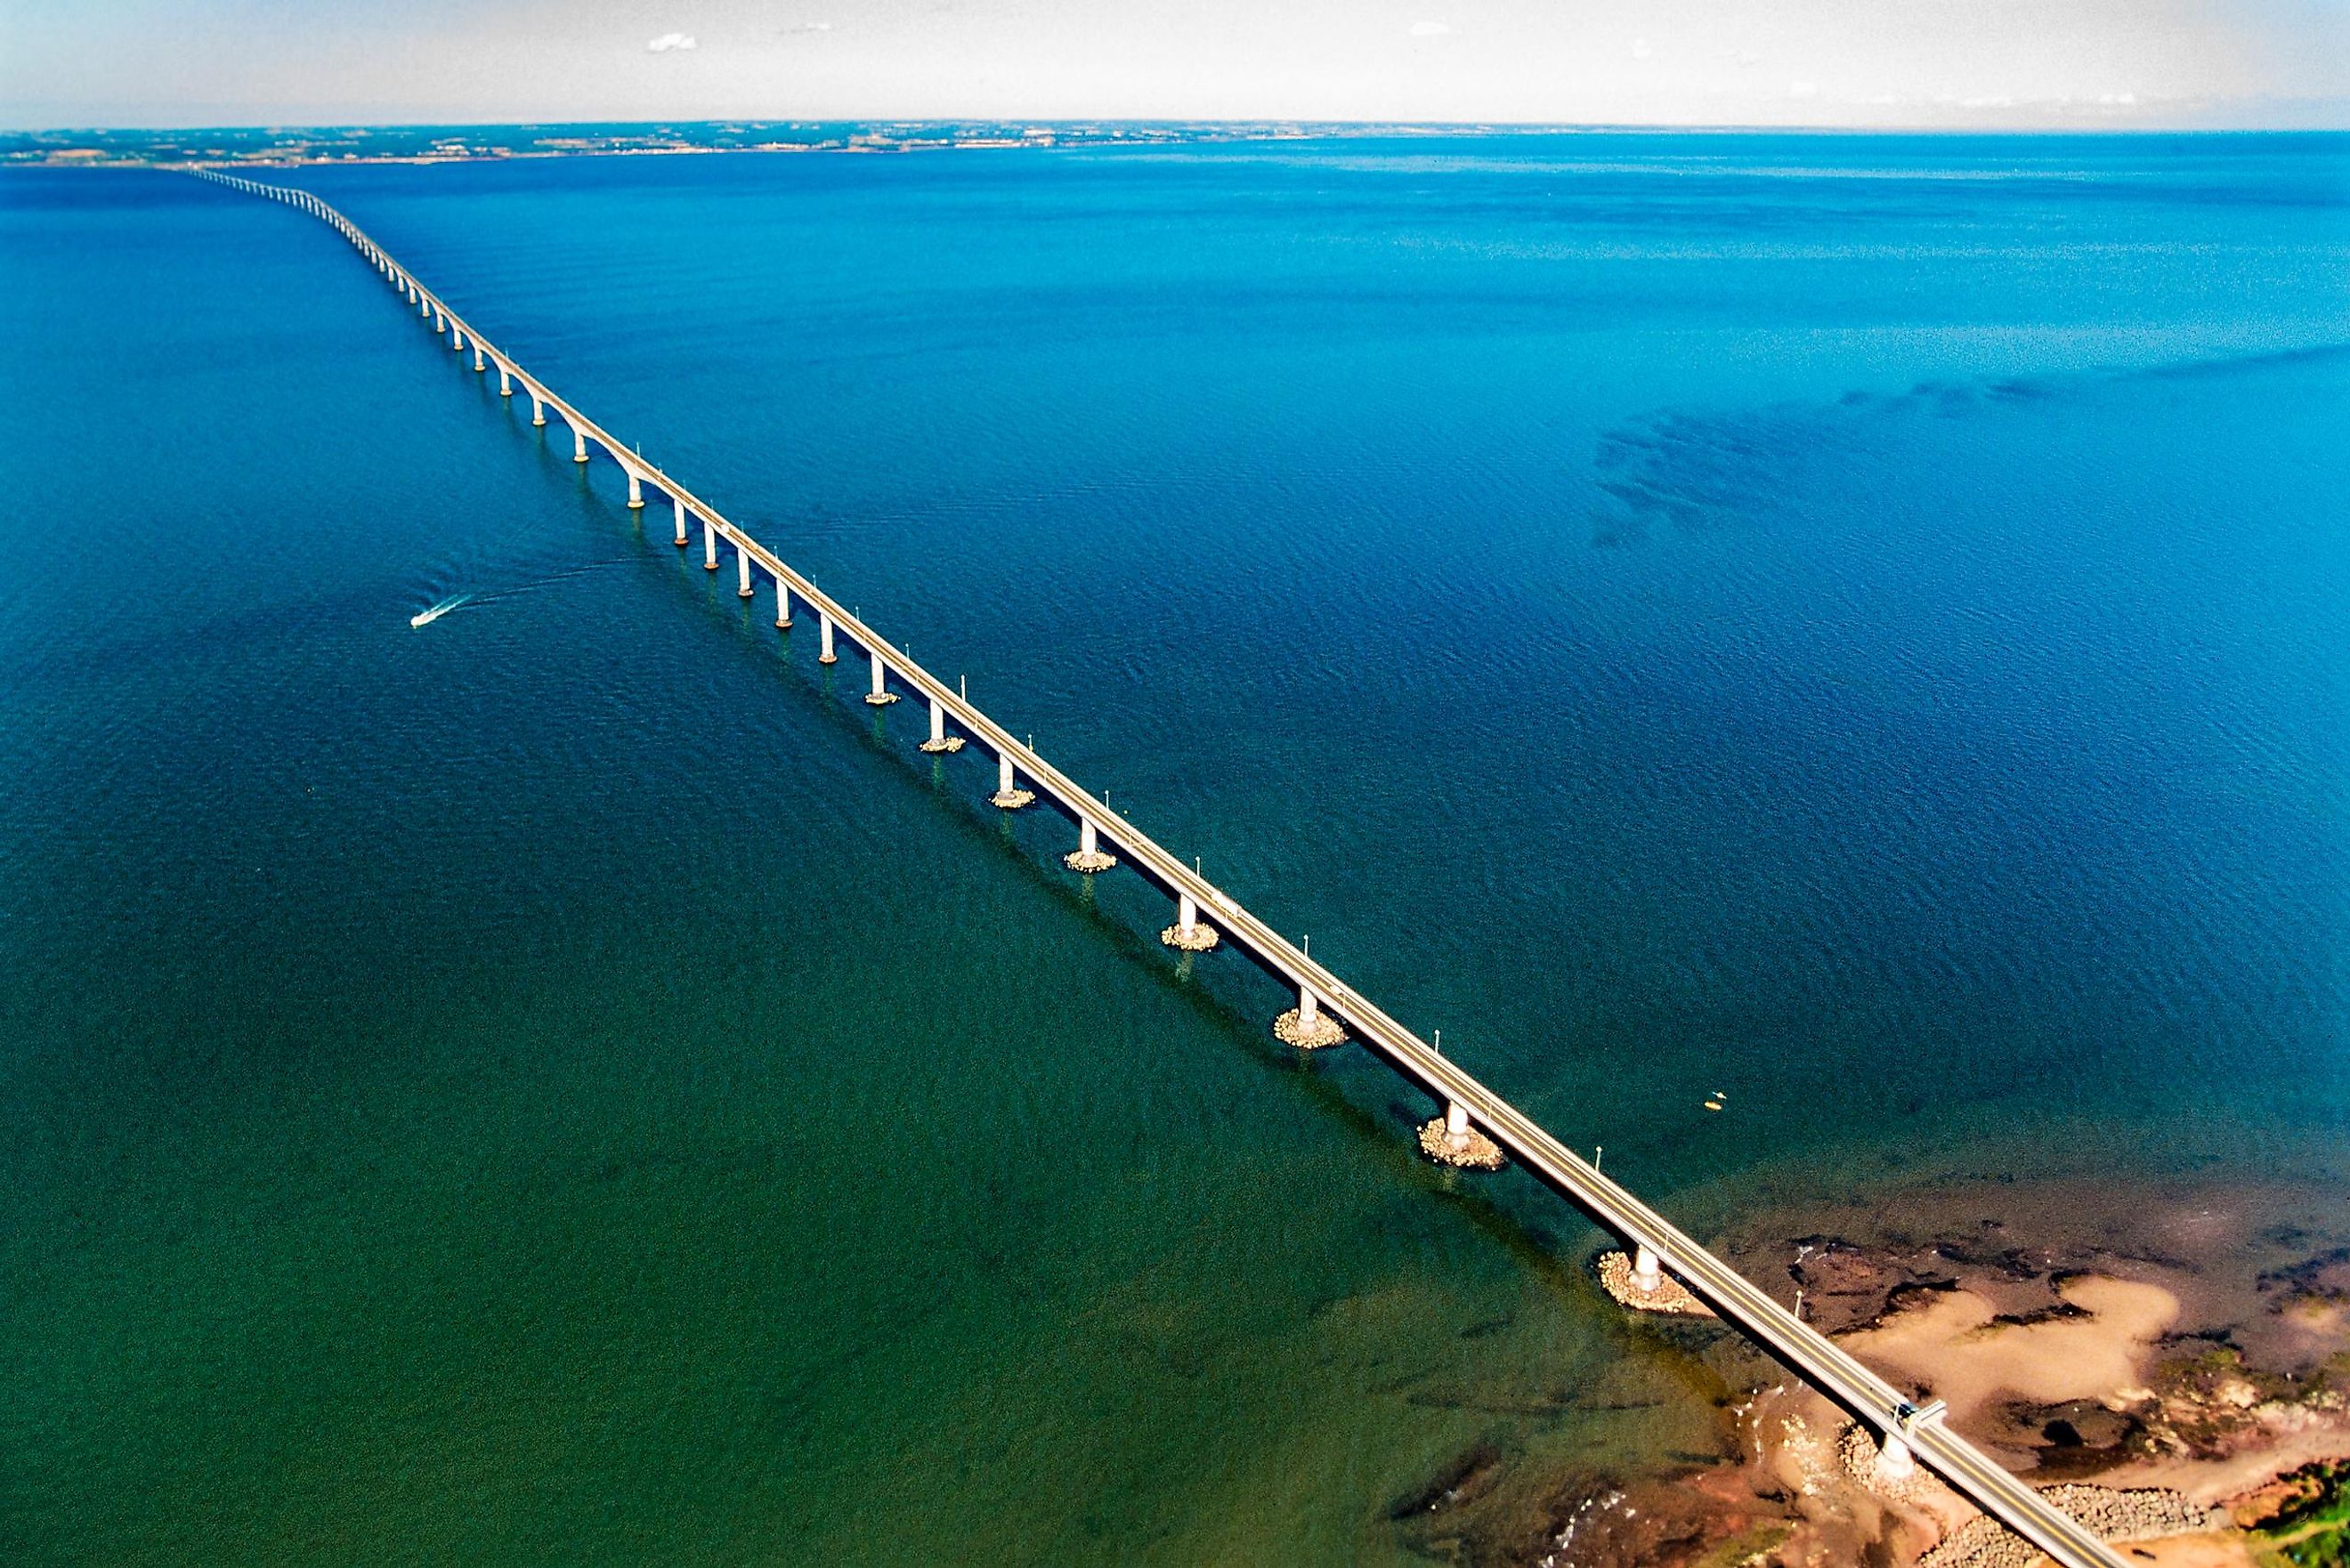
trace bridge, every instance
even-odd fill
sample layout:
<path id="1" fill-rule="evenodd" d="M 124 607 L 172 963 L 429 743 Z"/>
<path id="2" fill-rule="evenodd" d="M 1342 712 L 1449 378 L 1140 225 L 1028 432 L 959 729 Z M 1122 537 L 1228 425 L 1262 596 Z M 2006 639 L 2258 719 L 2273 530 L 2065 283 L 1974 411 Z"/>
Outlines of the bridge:
<path id="1" fill-rule="evenodd" d="M 2126 1568 L 2102 1540 L 1942 1423 L 1939 1404 L 1920 1407 L 1479 1081 L 1076 784 L 705 502 L 585 416 L 494 346 L 340 212 L 310 192 L 198 168 L 191 172 L 240 191 L 289 204 L 333 227 L 462 355 L 470 346 L 474 371 L 496 368 L 504 395 L 518 387 L 531 398 L 536 426 L 551 409 L 573 433 L 575 461 L 586 464 L 599 449 L 626 473 L 630 507 L 642 508 L 647 486 L 671 499 L 679 546 L 689 545 L 689 518 L 702 526 L 704 567 L 718 571 L 722 544 L 734 552 L 741 597 L 754 597 L 754 575 L 771 584 L 778 627 L 791 626 L 795 603 L 818 617 L 821 662 L 837 662 L 837 639 L 845 639 L 869 659 L 871 687 L 864 701 L 880 708 L 910 693 L 929 704 L 929 752 L 956 750 L 968 739 L 998 761 L 996 805 L 1017 810 L 1042 794 L 1076 822 L 1079 844 L 1065 863 L 1089 875 L 1118 865 L 1106 842 L 1177 902 L 1178 920 L 1161 936 L 1170 946 L 1199 950 L 1227 937 L 1296 992 L 1300 1004 L 1275 1023 L 1282 1038 L 1309 1047 L 1338 1044 L 1347 1030 L 1446 1108 L 1435 1151 L 1468 1148 L 1472 1128 L 1627 1242 L 1638 1259 L 1634 1279 L 1654 1282 L 1661 1269 L 1786 1366 L 1880 1435 L 1880 1465 L 1896 1474 L 1920 1459 L 1957 1491 L 2067 1568 Z"/>

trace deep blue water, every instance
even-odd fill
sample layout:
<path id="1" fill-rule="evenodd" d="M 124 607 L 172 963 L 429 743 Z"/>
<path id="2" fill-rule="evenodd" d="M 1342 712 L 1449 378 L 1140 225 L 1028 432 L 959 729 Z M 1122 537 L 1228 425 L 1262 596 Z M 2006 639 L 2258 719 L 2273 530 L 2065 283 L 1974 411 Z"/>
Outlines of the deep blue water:
<path id="1" fill-rule="evenodd" d="M 2341 1179 L 2350 1120 L 2349 138 L 1568 137 L 875 157 L 740 155 L 302 171 L 507 350 L 671 470 L 1269 919 L 1700 1233 L 1756 1199 L 1842 1196 L 1927 1169 Z M 733 591 L 483 384 L 322 224 L 168 173 L 9 172 L 0 184 L 0 421 L 12 455 L 0 626 L 0 1337 L 25 1372 L 1 1407 L 0 1528 L 32 1561 L 1384 1561 L 1403 1551 L 1386 1509 L 1451 1453 L 1494 1440 L 1521 1477 L 1653 1461 L 1703 1428 L 1705 1376 L 1665 1343 L 1627 1334 L 1576 1272 L 1589 1239 L 1522 1178 L 1461 1183 L 1409 1157 L 1418 1101 L 1359 1054 L 1295 1064 L 1262 1039 L 1280 996 L 1230 953 L 1178 972 L 1139 884 L 1062 875 L 1063 823 L 989 811 L 985 762 L 927 763 L 910 703 L 879 721 Z"/>

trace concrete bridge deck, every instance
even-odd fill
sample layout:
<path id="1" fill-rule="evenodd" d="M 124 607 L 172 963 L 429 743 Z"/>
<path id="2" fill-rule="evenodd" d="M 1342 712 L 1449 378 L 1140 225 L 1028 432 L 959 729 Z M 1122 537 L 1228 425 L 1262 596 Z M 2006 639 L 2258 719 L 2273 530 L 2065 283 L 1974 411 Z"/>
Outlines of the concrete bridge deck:
<path id="1" fill-rule="evenodd" d="M 334 227 L 425 313 L 448 322 L 449 331 L 572 428 L 581 462 L 589 444 L 602 448 L 630 477 L 632 504 L 644 484 L 660 490 L 675 506 L 681 545 L 689 514 L 703 525 L 706 565 L 722 539 L 738 552 L 743 593 L 749 594 L 753 568 L 777 586 L 779 623 L 788 622 L 791 595 L 819 614 L 829 654 L 834 628 L 868 655 L 877 697 L 891 680 L 931 703 L 934 737 L 943 718 L 1000 758 L 1006 788 L 1014 772 L 1057 803 L 1094 836 L 1107 841 L 1170 894 L 1195 903 L 1218 929 L 1301 993 L 1301 1003 L 1328 1012 L 1438 1102 L 1460 1108 L 1520 1164 L 1635 1247 L 1646 1247 L 1700 1299 L 1789 1368 L 1879 1433 L 1888 1450 L 1912 1452 L 1959 1492 L 2068 1568 L 2125 1568 L 2120 1558 L 2092 1532 L 1942 1423 L 1937 1411 L 1915 1412 L 1907 1397 L 1564 1144 L 1106 805 L 903 652 L 894 649 L 852 613 L 656 466 L 646 462 L 494 347 L 338 211 L 307 192 L 199 169 L 203 178 L 292 205 Z"/>

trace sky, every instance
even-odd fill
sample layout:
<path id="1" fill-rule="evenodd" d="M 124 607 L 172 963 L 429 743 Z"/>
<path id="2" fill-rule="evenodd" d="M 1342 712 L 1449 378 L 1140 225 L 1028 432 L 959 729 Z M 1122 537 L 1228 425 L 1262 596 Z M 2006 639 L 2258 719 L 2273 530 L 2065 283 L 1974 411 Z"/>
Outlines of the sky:
<path id="1" fill-rule="evenodd" d="M 0 0 L 0 123 L 15 129 L 743 119 L 1257 119 L 1966 128 L 2350 127 L 2350 0 Z"/>

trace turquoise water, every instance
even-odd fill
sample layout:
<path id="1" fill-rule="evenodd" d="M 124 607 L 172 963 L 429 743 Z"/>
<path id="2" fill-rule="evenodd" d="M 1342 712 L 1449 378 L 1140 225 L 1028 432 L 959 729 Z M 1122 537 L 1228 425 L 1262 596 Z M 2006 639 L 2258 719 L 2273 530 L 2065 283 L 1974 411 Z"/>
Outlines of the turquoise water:
<path id="1" fill-rule="evenodd" d="M 2033 1174 L 2342 1176 L 2350 1116 L 2350 140 L 1575 137 L 895 157 L 705 156 L 302 172 L 511 352 L 744 524 L 1336 969 L 1702 1234 L 1755 1199 L 1839 1196 L 1945 1162 Z M 1281 995 L 1231 953 L 1180 967 L 1139 882 L 1061 873 L 1066 824 L 985 808 L 986 763 L 919 757 L 920 712 L 856 705 L 862 681 L 705 572 L 445 349 L 322 224 L 173 174 L 12 171 L 0 181 L 0 421 L 11 450 L 0 688 L 0 1545 L 22 1562 L 1408 1562 L 1388 1511 L 1458 1453 L 1490 1442 L 1519 1490 L 1707 1448 L 1711 1374 L 1666 1337 L 1618 1321 L 1580 1272 L 1595 1237 L 1523 1178 L 1447 1179 L 1408 1151 L 1420 1101 L 1357 1052 L 1299 1064 L 1263 1038 Z"/>

